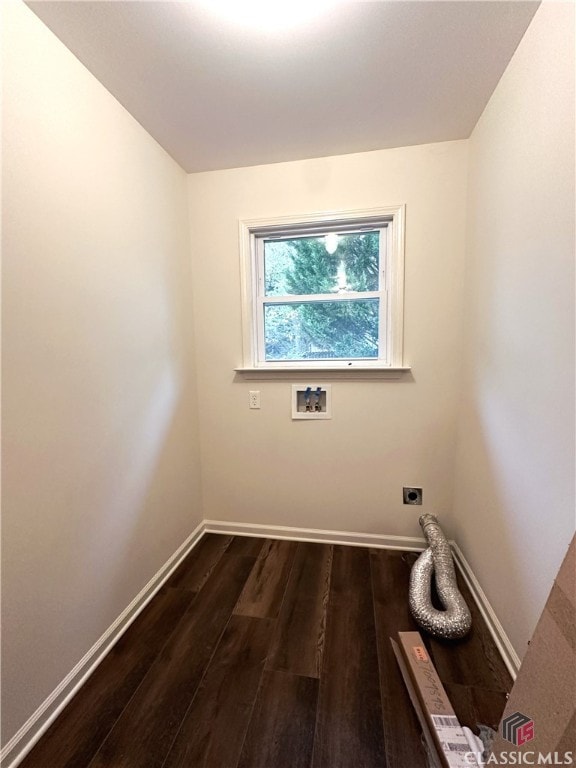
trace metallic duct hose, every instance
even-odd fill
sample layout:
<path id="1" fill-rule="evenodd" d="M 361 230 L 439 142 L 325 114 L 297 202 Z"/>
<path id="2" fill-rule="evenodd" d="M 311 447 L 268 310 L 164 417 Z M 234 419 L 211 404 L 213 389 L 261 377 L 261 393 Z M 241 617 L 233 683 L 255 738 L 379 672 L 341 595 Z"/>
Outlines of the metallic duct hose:
<path id="1" fill-rule="evenodd" d="M 409 591 L 409 604 L 412 615 L 420 626 L 434 636 L 451 639 L 462 638 L 468 633 L 471 627 L 471 615 L 467 605 L 458 589 L 450 546 L 435 516 L 430 514 L 420 516 L 419 522 L 430 547 L 418 557 L 414 564 L 411 573 Z M 431 580 L 434 572 L 437 592 L 445 611 L 434 609 L 431 601 Z"/>

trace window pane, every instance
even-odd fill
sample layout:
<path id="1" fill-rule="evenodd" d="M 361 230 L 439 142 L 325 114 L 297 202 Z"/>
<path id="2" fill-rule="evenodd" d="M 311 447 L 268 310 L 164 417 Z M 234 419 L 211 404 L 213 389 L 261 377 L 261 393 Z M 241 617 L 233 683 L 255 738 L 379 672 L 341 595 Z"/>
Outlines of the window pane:
<path id="1" fill-rule="evenodd" d="M 367 232 L 348 234 L 335 234 L 278 240 L 264 240 L 265 295 L 292 295 L 334 293 L 349 291 L 377 291 L 379 286 L 379 230 Z"/>
<path id="2" fill-rule="evenodd" d="M 265 353 L 267 361 L 296 360 L 320 360 L 358 358 L 378 358 L 379 299 L 359 299 L 347 301 L 324 301 L 265 305 Z"/>

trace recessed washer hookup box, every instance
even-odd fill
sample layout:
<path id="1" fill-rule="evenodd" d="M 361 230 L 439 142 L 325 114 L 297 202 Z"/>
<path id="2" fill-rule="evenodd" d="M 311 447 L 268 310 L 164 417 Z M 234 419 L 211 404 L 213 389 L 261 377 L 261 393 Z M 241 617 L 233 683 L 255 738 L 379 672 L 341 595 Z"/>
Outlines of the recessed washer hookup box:
<path id="1" fill-rule="evenodd" d="M 467 738 L 458 720 L 422 639 L 418 632 L 398 632 L 398 643 L 391 638 L 392 645 L 411 700 L 420 721 L 431 756 L 439 768 L 467 768 L 478 765 Z"/>

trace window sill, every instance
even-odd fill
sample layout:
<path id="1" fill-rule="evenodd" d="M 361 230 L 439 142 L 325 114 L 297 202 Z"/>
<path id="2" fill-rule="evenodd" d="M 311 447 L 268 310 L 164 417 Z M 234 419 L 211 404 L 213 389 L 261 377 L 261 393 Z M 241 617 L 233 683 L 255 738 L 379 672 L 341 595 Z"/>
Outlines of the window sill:
<path id="1" fill-rule="evenodd" d="M 302 366 L 272 368 L 242 367 L 234 369 L 236 374 L 246 380 L 286 380 L 293 381 L 309 379 L 322 379 L 371 380 L 380 379 L 399 380 L 411 371 L 411 367 L 368 366 L 352 365 L 350 366 L 328 367 L 316 366 L 318 367 Z"/>

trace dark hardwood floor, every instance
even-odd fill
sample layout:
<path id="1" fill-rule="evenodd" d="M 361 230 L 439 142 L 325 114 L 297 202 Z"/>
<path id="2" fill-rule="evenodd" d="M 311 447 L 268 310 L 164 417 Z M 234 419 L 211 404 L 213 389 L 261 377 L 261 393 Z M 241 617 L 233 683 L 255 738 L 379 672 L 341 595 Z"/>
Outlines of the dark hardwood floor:
<path id="1" fill-rule="evenodd" d="M 416 553 L 207 534 L 140 615 L 24 761 L 21 768 L 387 768 L 427 768 L 419 727 L 388 640 L 399 631 L 416 629 L 407 605 L 408 578 Z M 512 682 L 485 625 L 464 584 L 459 585 L 473 613 L 473 632 L 461 642 L 445 642 L 426 637 L 426 644 L 461 722 L 476 731 L 478 722 L 497 728 Z"/>

